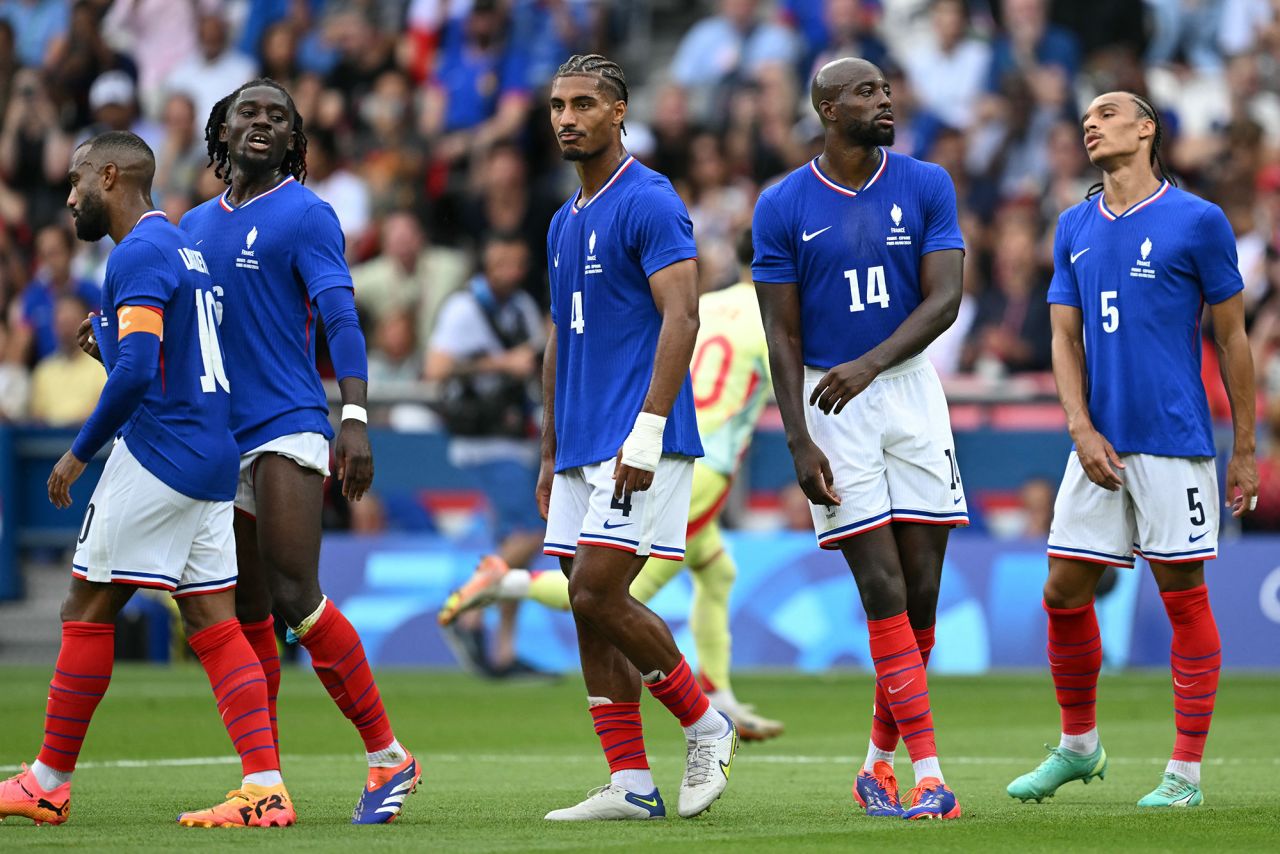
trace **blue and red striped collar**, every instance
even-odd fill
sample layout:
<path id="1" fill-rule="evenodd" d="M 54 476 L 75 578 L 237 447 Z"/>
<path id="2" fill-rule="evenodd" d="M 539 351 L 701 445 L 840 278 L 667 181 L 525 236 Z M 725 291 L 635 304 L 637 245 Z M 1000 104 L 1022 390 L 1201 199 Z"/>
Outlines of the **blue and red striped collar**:
<path id="1" fill-rule="evenodd" d="M 833 180 L 824 174 L 818 165 L 818 156 L 809 162 L 809 166 L 815 177 L 827 187 L 845 196 L 854 197 L 867 190 L 880 179 L 886 168 L 889 159 L 888 153 L 884 148 L 880 148 L 880 164 L 876 170 L 859 189 L 855 190 L 847 187 Z"/>
<path id="2" fill-rule="evenodd" d="M 145 220 L 150 218 L 159 217 L 164 218 L 167 222 L 167 215 L 164 211 L 157 209 L 152 209 L 141 215 L 139 219 L 135 224 L 135 228 Z"/>
<path id="3" fill-rule="evenodd" d="M 238 206 L 233 206 L 229 203 L 228 198 L 230 187 L 219 197 L 219 205 L 225 211 L 230 213 L 245 208 L 254 202 L 267 196 L 275 192 L 285 186 L 295 181 L 294 177 L 290 175 L 273 187 L 244 202 L 244 203 Z"/>
<path id="4" fill-rule="evenodd" d="M 578 200 L 581 196 L 581 188 L 571 204 L 571 212 L 576 214 L 590 206 L 610 188 L 635 161 L 634 156 L 628 155 L 599 190 L 588 200 L 582 205 L 578 205 Z"/>
<path id="5" fill-rule="evenodd" d="M 1156 191 L 1141 201 L 1127 209 L 1123 214 L 1116 215 L 1106 206 L 1103 193 L 1098 194 L 1097 208 L 1100 214 L 1109 221 L 1113 221 L 1130 216 L 1152 204 L 1164 196 L 1171 186 L 1168 181 L 1164 179 Z"/>

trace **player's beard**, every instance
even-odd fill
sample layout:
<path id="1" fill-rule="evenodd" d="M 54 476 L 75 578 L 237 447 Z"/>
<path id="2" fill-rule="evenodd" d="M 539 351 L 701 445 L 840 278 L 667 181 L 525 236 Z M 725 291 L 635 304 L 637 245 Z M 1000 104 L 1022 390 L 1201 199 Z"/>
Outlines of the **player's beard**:
<path id="1" fill-rule="evenodd" d="M 882 127 L 874 120 L 867 122 L 852 119 L 843 127 L 845 139 L 852 145 L 861 147 L 892 146 L 895 138 L 894 126 Z"/>
<path id="2" fill-rule="evenodd" d="M 80 240 L 88 242 L 95 242 L 106 236 L 109 231 L 109 219 L 106 207 L 100 196 L 95 194 L 82 194 L 80 201 L 80 208 L 74 217 L 76 235 Z"/>
<path id="3" fill-rule="evenodd" d="M 571 148 L 561 148 L 562 159 L 572 162 L 580 162 L 589 160 L 599 156 L 610 148 L 607 143 L 594 150 L 589 150 L 581 147 Z"/>

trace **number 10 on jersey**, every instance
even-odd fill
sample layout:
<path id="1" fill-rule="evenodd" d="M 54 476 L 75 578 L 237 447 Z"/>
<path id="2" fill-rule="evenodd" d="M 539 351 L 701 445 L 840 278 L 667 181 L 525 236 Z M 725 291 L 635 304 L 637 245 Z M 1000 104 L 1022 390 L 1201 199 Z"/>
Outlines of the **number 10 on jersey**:
<path id="1" fill-rule="evenodd" d="M 865 305 L 860 293 L 858 270 L 854 269 L 844 271 L 844 276 L 849 284 L 851 297 L 850 312 L 859 312 L 865 310 L 867 304 L 876 304 L 883 308 L 887 308 L 891 300 L 887 289 L 883 265 L 869 268 L 866 272 L 866 294 Z"/>

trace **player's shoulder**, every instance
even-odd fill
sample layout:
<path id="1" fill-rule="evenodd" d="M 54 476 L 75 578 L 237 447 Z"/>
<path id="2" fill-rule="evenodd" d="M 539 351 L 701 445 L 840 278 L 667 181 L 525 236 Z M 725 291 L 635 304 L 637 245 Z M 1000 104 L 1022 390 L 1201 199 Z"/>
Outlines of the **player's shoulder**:
<path id="1" fill-rule="evenodd" d="M 187 231 L 198 228 L 209 222 L 210 218 L 220 210 L 220 204 L 223 196 L 220 194 L 190 208 L 182 217 L 179 222 L 179 227 Z"/>
<path id="2" fill-rule="evenodd" d="M 668 203 L 674 200 L 683 208 L 683 203 L 669 178 L 665 175 L 645 165 L 636 159 L 624 167 L 626 171 L 618 177 L 626 183 L 625 195 L 628 200 L 633 202 L 639 198 L 654 199 Z"/>
<path id="3" fill-rule="evenodd" d="M 791 171 L 778 180 L 763 189 L 759 195 L 758 205 L 766 202 L 776 207 L 792 200 L 800 199 L 811 192 L 814 178 L 814 165 L 812 160 Z"/>
<path id="4" fill-rule="evenodd" d="M 950 181 L 950 174 L 940 165 L 932 162 L 921 160 L 906 154 L 882 148 L 886 156 L 886 175 L 896 175 L 901 180 L 909 182 L 933 182 L 941 180 Z"/>
<path id="5" fill-rule="evenodd" d="M 1091 216 L 1098 215 L 1096 209 L 1099 201 L 1094 194 L 1061 211 L 1058 217 L 1058 227 L 1065 234 L 1073 233 Z"/>
<path id="6" fill-rule="evenodd" d="M 1225 214 L 1216 203 L 1170 184 L 1167 189 L 1169 207 L 1179 211 L 1184 215 L 1198 219 L 1207 215 L 1225 218 Z"/>

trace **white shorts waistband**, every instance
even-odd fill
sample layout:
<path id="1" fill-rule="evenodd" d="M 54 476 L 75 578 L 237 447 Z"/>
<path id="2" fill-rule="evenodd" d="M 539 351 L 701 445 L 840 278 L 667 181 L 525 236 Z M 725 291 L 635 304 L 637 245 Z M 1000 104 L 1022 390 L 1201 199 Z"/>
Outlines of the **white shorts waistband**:
<path id="1" fill-rule="evenodd" d="M 920 353 L 888 368 L 877 376 L 873 382 L 895 378 L 920 370 L 931 364 L 925 354 Z M 827 369 L 805 366 L 805 382 L 817 382 L 827 373 Z"/>

